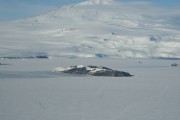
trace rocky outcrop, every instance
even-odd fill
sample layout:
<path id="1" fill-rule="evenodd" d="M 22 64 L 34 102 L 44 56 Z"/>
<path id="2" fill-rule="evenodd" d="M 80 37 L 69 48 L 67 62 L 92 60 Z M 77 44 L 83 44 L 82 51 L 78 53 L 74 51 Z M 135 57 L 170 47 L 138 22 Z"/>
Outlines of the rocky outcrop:
<path id="1" fill-rule="evenodd" d="M 180 66 L 180 64 L 174 63 L 170 65 L 173 67 L 177 67 Z"/>
<path id="2" fill-rule="evenodd" d="M 110 69 L 110 68 L 99 66 L 88 66 L 80 65 L 78 66 L 63 67 L 59 67 L 54 70 L 54 71 L 59 72 L 73 74 L 80 74 L 85 75 L 100 76 L 115 77 L 130 77 L 134 75 L 132 75 L 127 72 L 119 71 Z"/>
<path id="3" fill-rule="evenodd" d="M 9 64 L 0 63 L 0 65 L 7 65 Z"/>
<path id="4" fill-rule="evenodd" d="M 36 55 L 38 56 L 31 56 L 25 57 L 11 56 L 4 57 L 0 57 L 0 59 L 48 59 L 48 56 L 40 55 Z"/>

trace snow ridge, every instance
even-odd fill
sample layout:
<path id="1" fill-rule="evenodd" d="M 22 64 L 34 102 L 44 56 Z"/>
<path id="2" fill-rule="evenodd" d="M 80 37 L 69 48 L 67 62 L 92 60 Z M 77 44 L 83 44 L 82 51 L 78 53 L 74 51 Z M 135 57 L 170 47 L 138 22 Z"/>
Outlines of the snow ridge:
<path id="1" fill-rule="evenodd" d="M 113 3 L 113 0 L 89 0 L 84 2 L 83 2 L 78 5 L 107 5 Z"/>

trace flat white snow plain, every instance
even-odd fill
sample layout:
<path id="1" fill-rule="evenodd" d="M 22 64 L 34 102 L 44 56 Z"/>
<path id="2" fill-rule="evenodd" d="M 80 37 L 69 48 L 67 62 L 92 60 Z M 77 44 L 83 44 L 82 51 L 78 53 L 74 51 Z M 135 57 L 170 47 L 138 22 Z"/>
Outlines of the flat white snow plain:
<path id="1" fill-rule="evenodd" d="M 171 63 L 180 63 L 180 61 L 151 59 L 117 59 L 77 58 L 71 59 L 61 58 L 56 59 L 39 60 L 35 59 L 27 60 L 13 60 L 1 59 L 0 62 L 9 65 L 0 65 L 0 120 L 179 120 L 180 116 L 180 67 L 171 67 Z M 82 65 L 100 65 L 112 68 L 112 69 L 123 70 L 136 76 L 132 77 L 120 77 L 116 78 L 108 77 L 102 77 L 76 76 L 51 72 L 53 69 L 59 66 Z"/>

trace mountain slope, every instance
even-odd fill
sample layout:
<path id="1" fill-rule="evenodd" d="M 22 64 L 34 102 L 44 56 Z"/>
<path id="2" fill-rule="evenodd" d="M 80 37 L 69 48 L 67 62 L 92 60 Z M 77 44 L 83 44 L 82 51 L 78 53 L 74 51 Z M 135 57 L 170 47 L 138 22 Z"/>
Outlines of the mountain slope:
<path id="1" fill-rule="evenodd" d="M 117 57 L 124 58 L 131 57 L 150 58 L 165 57 L 180 58 L 180 25 L 178 21 L 180 20 L 180 13 L 176 10 L 170 10 L 164 9 L 146 2 L 121 3 L 113 0 L 91 0 L 78 4 L 66 6 L 53 10 L 46 14 L 23 20 L 16 21 L 8 23 L 1 23 L 0 34 L 0 56 L 30 56 L 36 54 L 47 54 L 53 57 Z"/>

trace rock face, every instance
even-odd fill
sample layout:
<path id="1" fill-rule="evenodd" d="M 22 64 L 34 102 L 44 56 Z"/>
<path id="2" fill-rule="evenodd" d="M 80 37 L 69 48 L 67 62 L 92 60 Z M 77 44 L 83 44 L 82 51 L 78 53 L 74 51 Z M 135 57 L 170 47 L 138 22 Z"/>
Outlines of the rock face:
<path id="1" fill-rule="evenodd" d="M 0 63 L 0 65 L 9 65 L 7 64 L 6 64 Z"/>
<path id="2" fill-rule="evenodd" d="M 4 57 L 0 57 L 0 59 L 48 59 L 48 56 L 40 55 L 36 55 L 38 56 L 31 56 L 25 57 L 11 56 Z"/>
<path id="3" fill-rule="evenodd" d="M 180 66 L 180 64 L 174 63 L 170 65 L 173 67 L 177 67 Z"/>
<path id="4" fill-rule="evenodd" d="M 54 70 L 54 71 L 59 72 L 67 73 L 72 74 L 80 74 L 85 75 L 100 76 L 115 77 L 129 77 L 134 76 L 126 72 L 114 70 L 111 69 L 106 67 L 96 66 L 88 66 L 80 65 L 78 66 L 63 67 L 59 67 Z"/>

